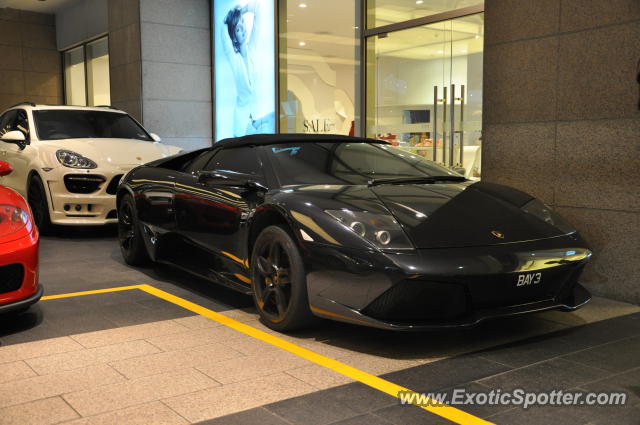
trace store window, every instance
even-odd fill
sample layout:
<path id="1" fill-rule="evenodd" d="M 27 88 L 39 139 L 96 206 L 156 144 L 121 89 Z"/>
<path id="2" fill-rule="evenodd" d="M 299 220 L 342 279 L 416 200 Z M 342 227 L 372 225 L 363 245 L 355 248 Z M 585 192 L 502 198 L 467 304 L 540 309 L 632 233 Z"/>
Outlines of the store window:
<path id="1" fill-rule="evenodd" d="M 408 21 L 410 20 L 477 5 L 483 2 L 478 0 L 367 0 L 367 28 L 373 28 Z"/>
<path id="2" fill-rule="evenodd" d="M 312 133 L 353 134 L 358 126 L 358 111 L 360 59 L 360 0 L 280 0 L 278 5 L 280 34 L 279 45 L 280 133 Z"/>
<path id="3" fill-rule="evenodd" d="M 484 14 L 480 13 L 464 14 L 454 19 L 438 20 L 432 23 L 409 22 L 402 28 L 388 32 L 369 31 L 366 39 L 367 59 L 366 73 L 367 87 L 367 109 L 366 132 L 368 136 L 387 140 L 403 149 L 454 169 L 469 178 L 479 179 L 481 174 L 482 89 Z M 429 1 L 430 5 L 439 3 Z"/>
<path id="4" fill-rule="evenodd" d="M 66 104 L 70 105 L 89 106 L 110 105 L 110 88 L 108 42 L 108 38 L 104 37 L 75 48 L 63 52 L 64 62 L 65 98 Z"/>

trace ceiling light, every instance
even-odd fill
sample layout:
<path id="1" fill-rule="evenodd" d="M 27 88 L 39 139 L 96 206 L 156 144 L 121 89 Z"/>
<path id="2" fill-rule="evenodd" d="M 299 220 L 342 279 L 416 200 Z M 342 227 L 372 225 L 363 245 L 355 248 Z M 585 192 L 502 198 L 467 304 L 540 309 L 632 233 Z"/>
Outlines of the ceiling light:
<path id="1" fill-rule="evenodd" d="M 477 35 L 474 36 L 476 37 L 474 38 L 479 39 L 481 36 L 477 34 Z"/>
<path id="2" fill-rule="evenodd" d="M 300 3 L 299 6 L 301 8 L 306 8 L 307 6 L 308 5 L 304 3 Z"/>
<path id="3" fill-rule="evenodd" d="M 443 50 L 439 50 L 438 49 L 437 54 L 442 54 L 445 52 Z"/>
<path id="4" fill-rule="evenodd" d="M 416 4 L 419 5 L 423 4 L 425 2 L 422 0 L 416 0 Z"/>
<path id="5" fill-rule="evenodd" d="M 301 47 L 306 45 L 307 44 L 303 41 L 301 41 L 297 44 L 299 44 L 300 47 L 301 45 Z"/>

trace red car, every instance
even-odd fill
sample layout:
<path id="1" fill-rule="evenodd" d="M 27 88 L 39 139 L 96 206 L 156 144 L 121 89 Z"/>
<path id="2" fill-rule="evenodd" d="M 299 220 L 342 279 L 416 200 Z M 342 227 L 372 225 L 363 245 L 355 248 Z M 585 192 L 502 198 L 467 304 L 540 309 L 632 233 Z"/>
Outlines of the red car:
<path id="1" fill-rule="evenodd" d="M 0 313 L 25 310 L 40 299 L 43 293 L 42 287 L 38 282 L 38 260 L 39 232 L 34 223 L 30 208 L 26 200 L 13 190 L 0 185 Z M 6 162 L 0 161 L 0 176 L 6 176 L 13 171 L 12 166 Z"/>

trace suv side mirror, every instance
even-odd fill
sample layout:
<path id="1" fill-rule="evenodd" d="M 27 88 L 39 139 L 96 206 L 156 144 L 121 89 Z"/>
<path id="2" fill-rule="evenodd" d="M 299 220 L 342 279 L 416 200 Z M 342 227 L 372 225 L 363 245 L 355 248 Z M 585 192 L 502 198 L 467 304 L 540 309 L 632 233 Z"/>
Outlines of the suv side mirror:
<path id="1" fill-rule="evenodd" d="M 1 136 L 0 140 L 7 143 L 13 143 L 19 146 L 21 150 L 25 149 L 26 144 L 27 144 L 25 135 L 21 131 L 15 130 L 14 131 L 10 131 Z"/>
<path id="2" fill-rule="evenodd" d="M 149 134 L 152 138 L 155 141 L 153 142 L 158 142 L 158 143 L 162 141 L 162 140 L 157 134 L 153 133 L 149 133 Z"/>

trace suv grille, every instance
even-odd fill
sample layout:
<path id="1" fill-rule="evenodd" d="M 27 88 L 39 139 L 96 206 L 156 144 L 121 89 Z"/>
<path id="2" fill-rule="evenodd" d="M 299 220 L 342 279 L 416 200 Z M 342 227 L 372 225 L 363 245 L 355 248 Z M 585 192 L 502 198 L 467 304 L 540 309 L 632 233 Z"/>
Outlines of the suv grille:
<path id="1" fill-rule="evenodd" d="M 0 267 L 0 293 L 5 293 L 12 292 L 17 290 L 21 287 L 24 273 L 22 264 L 12 264 L 10 265 Z"/>
<path id="2" fill-rule="evenodd" d="M 87 194 L 93 193 L 99 190 L 101 184 L 103 184 L 106 180 L 103 176 L 97 175 L 82 175 L 75 174 L 71 175 L 66 175 L 64 178 L 65 187 L 70 193 Z"/>

